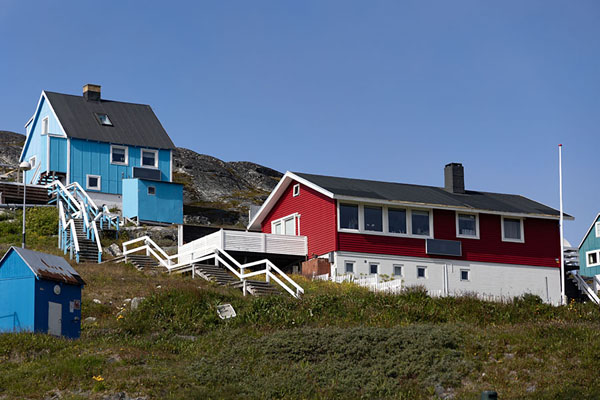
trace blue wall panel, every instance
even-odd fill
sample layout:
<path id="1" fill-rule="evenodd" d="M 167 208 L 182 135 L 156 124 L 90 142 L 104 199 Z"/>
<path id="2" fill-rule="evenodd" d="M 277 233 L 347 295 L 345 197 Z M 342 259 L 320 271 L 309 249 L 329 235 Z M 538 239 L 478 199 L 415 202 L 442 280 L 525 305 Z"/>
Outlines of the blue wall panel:
<path id="1" fill-rule="evenodd" d="M 595 226 L 592 228 L 579 249 L 580 269 L 580 273 L 585 276 L 591 276 L 600 274 L 600 266 L 591 267 L 587 267 L 588 261 L 586 256 L 586 252 L 600 249 L 600 238 L 597 238 L 595 234 Z M 600 220 L 599 216 L 594 222 L 594 224 Z"/>
<path id="2" fill-rule="evenodd" d="M 183 224 L 183 186 L 179 184 L 138 179 L 129 179 L 124 181 L 123 204 L 123 216 L 130 218 L 137 218 L 141 220 L 179 224 Z M 154 187 L 156 194 L 148 194 L 148 187 Z"/>
<path id="3" fill-rule="evenodd" d="M 48 333 L 48 318 L 49 302 L 58 303 L 62 305 L 61 326 L 62 335 L 71 338 L 79 338 L 80 334 L 81 316 L 81 308 L 78 310 L 71 308 L 71 302 L 78 300 L 81 305 L 81 287 L 79 286 L 44 280 L 37 280 L 35 287 L 35 332 Z M 57 284 L 61 288 L 59 296 L 55 294 L 54 288 Z"/>
<path id="4" fill-rule="evenodd" d="M 50 137 L 50 171 L 56 172 L 60 172 L 67 173 L 67 138 Z"/>
<path id="5" fill-rule="evenodd" d="M 0 266 L 0 332 L 17 331 L 23 330 L 34 331 L 34 300 L 35 276 L 28 266 L 24 262 L 14 251 L 10 250 Z"/>

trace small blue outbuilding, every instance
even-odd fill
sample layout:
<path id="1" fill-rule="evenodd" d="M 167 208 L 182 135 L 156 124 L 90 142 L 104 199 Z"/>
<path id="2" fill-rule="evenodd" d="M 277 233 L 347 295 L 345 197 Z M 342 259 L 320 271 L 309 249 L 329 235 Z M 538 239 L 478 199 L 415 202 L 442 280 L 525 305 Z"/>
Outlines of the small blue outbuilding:
<path id="1" fill-rule="evenodd" d="M 0 261 L 0 332 L 31 331 L 72 338 L 80 337 L 81 315 L 81 290 L 85 283 L 79 275 L 64 258 L 23 248 L 11 247 Z"/>

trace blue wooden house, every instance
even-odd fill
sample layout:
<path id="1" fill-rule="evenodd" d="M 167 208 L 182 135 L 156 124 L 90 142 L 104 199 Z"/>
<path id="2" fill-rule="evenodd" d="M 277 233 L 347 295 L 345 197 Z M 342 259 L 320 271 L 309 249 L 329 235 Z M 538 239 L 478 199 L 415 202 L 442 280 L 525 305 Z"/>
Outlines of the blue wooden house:
<path id="1" fill-rule="evenodd" d="M 57 336 L 63 336 L 71 338 L 78 338 L 80 334 L 81 312 L 81 289 L 85 283 L 78 274 L 64 258 L 52 255 L 12 246 L 0 261 L 0 332 L 9 332 L 28 331 L 46 333 Z"/>
<path id="2" fill-rule="evenodd" d="M 600 275 L 600 214 L 598 214 L 582 240 L 579 246 L 580 274 L 584 276 L 591 276 Z"/>
<path id="3" fill-rule="evenodd" d="M 147 221 L 181 223 L 183 210 L 183 198 L 174 198 L 171 193 L 179 189 L 165 189 L 177 184 L 172 183 L 173 155 L 174 145 L 150 106 L 102 99 L 100 85 L 86 84 L 82 96 L 43 91 L 38 102 L 35 112 L 26 125 L 26 141 L 19 161 L 29 161 L 32 167 L 26 174 L 27 183 L 48 183 L 56 179 L 67 185 L 76 181 L 96 203 L 122 208 L 126 202 L 145 200 L 148 195 L 161 202 L 162 209 L 172 210 L 172 215 L 182 213 L 167 221 L 161 214 L 152 214 L 146 211 L 143 203 L 127 205 L 127 209 L 140 210 L 140 215 L 124 215 L 131 218 L 139 218 L 142 213 Z M 134 198 L 123 198 L 123 188 L 125 180 L 134 180 L 153 183 L 156 187 L 154 193 Z"/>

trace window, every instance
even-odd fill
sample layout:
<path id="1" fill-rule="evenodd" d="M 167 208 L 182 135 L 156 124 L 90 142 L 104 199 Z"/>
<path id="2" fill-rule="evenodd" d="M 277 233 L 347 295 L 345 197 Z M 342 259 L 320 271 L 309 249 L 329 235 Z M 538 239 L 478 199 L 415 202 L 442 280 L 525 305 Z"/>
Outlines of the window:
<path id="1" fill-rule="evenodd" d="M 42 135 L 45 135 L 49 133 L 49 119 L 48 117 L 44 117 L 42 121 Z"/>
<path id="2" fill-rule="evenodd" d="M 600 237 L 600 222 L 596 222 L 595 227 L 595 234 L 597 238 Z"/>
<path id="3" fill-rule="evenodd" d="M 158 151 L 156 150 L 147 150 L 145 149 L 141 151 L 141 165 L 144 167 L 158 168 Z"/>
<path id="4" fill-rule="evenodd" d="M 417 278 L 426 278 L 426 267 L 424 266 L 417 266 Z"/>
<path id="5" fill-rule="evenodd" d="M 429 212 L 427 211 L 416 210 L 412 210 L 411 215 L 412 213 L 412 234 L 417 235 L 429 236 L 430 229 Z"/>
<path id="6" fill-rule="evenodd" d="M 37 165 L 37 160 L 36 156 L 32 156 L 29 160 L 30 165 L 31 169 L 33 169 L 37 166 L 36 163 Z"/>
<path id="7" fill-rule="evenodd" d="M 502 217 L 502 241 L 520 242 L 524 242 L 523 233 L 523 223 L 522 219 L 516 218 L 508 218 Z"/>
<path id="8" fill-rule="evenodd" d="M 101 113 L 95 113 L 96 118 L 101 125 L 106 126 L 113 126 L 113 125 L 110 119 L 107 114 Z"/>
<path id="9" fill-rule="evenodd" d="M 371 274 L 377 274 L 378 272 L 378 264 L 374 263 L 371 263 L 369 267 L 370 273 Z"/>
<path id="10" fill-rule="evenodd" d="M 370 231 L 374 231 L 381 232 L 383 231 L 382 220 L 382 208 L 378 207 L 364 206 L 364 214 L 365 230 Z"/>
<path id="11" fill-rule="evenodd" d="M 590 251 L 586 253 L 587 257 L 587 267 L 596 266 L 600 265 L 600 250 L 596 250 L 594 251 Z"/>
<path id="12" fill-rule="evenodd" d="M 124 146 L 121 146 L 111 145 L 111 162 L 112 164 L 121 165 L 127 165 L 128 163 L 128 148 Z"/>
<path id="13" fill-rule="evenodd" d="M 401 265 L 394 265 L 393 268 L 393 272 L 394 276 L 402 276 L 402 270 L 403 266 Z"/>
<path id="14" fill-rule="evenodd" d="M 396 233 L 405 234 L 407 233 L 406 226 L 406 209 L 398 209 L 388 208 L 388 229 L 390 233 Z"/>
<path id="15" fill-rule="evenodd" d="M 299 195 L 300 193 L 300 186 L 299 184 L 295 184 L 293 187 L 293 197 L 295 197 Z"/>
<path id="16" fill-rule="evenodd" d="M 272 233 L 276 234 L 289 235 L 293 236 L 297 234 L 296 231 L 296 220 L 300 217 L 296 214 L 292 214 L 294 215 L 287 216 L 279 219 L 272 222 Z"/>
<path id="17" fill-rule="evenodd" d="M 358 230 L 358 205 L 340 204 L 340 228 L 345 229 L 351 229 Z"/>
<path id="18" fill-rule="evenodd" d="M 479 238 L 478 219 L 478 215 L 474 214 L 468 214 L 456 213 L 457 223 L 457 237 L 475 238 Z"/>
<path id="19" fill-rule="evenodd" d="M 156 187 L 154 186 L 148 186 L 147 191 L 148 195 L 155 195 L 156 193 Z"/>
<path id="20" fill-rule="evenodd" d="M 460 280 L 463 281 L 469 281 L 469 270 L 463 269 L 461 269 L 460 272 Z"/>
<path id="21" fill-rule="evenodd" d="M 354 262 L 345 261 L 345 273 L 349 274 L 353 274 L 354 272 Z"/>
<path id="22" fill-rule="evenodd" d="M 101 190 L 101 177 L 97 175 L 86 175 L 86 179 L 87 183 L 86 188 L 92 190 Z"/>

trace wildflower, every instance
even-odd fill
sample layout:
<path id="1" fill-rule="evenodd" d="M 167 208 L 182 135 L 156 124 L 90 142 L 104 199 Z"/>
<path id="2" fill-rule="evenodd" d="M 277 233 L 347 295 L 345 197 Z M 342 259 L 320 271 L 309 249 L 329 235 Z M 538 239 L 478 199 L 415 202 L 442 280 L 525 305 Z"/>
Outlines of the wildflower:
<path id="1" fill-rule="evenodd" d="M 91 378 L 98 382 L 100 382 L 104 381 L 104 378 L 100 375 L 96 376 L 93 376 L 93 378 Z"/>
<path id="2" fill-rule="evenodd" d="M 117 321 L 122 319 L 125 317 L 121 314 L 120 313 L 117 317 Z"/>

